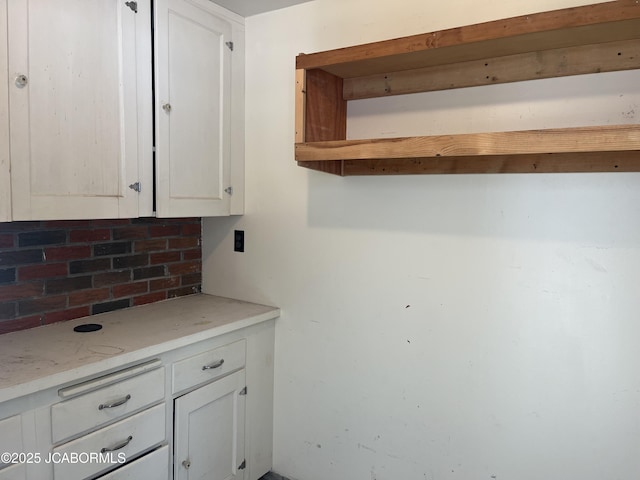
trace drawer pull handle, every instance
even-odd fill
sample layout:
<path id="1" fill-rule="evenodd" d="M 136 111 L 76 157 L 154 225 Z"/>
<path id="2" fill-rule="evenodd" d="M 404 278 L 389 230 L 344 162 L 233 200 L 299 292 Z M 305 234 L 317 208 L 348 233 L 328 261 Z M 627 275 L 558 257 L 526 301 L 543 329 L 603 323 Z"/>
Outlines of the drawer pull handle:
<path id="1" fill-rule="evenodd" d="M 220 359 L 220 360 L 211 364 L 203 366 L 202 369 L 202 370 L 206 370 L 215 369 L 221 367 L 224 363 L 224 359 Z"/>
<path id="2" fill-rule="evenodd" d="M 101 449 L 101 453 L 116 451 L 125 447 L 132 441 L 133 437 L 131 434 L 128 438 L 117 444 L 111 447 L 104 447 Z"/>
<path id="3" fill-rule="evenodd" d="M 100 404 L 98 407 L 99 410 L 107 409 L 116 407 L 125 404 L 130 398 L 131 400 L 131 395 L 129 394 L 124 397 L 123 398 L 112 403 L 104 404 Z"/>

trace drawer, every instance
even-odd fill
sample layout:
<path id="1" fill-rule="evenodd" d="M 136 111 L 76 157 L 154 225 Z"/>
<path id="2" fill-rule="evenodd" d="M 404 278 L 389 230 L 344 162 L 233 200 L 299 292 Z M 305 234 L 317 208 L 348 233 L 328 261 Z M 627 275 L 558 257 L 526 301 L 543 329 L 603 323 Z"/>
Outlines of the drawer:
<path id="1" fill-rule="evenodd" d="M 0 469 L 0 480 L 27 480 L 26 473 L 26 468 L 24 464 L 17 464 L 8 467 Z"/>
<path id="2" fill-rule="evenodd" d="M 59 403 L 52 406 L 51 413 L 53 443 L 57 443 L 68 438 L 88 431 L 115 420 L 120 419 L 155 402 L 163 400 L 165 395 L 165 371 L 163 367 L 157 369 Z"/>
<path id="3" fill-rule="evenodd" d="M 8 452 L 13 453 L 19 453 L 23 452 L 23 439 L 22 435 L 21 418 L 19 414 L 2 420 L 0 420 L 0 453 Z M 2 468 L 6 465 L 0 461 L 0 468 Z M 0 479 L 5 478 L 0 475 Z M 10 479 L 14 477 L 6 477 Z"/>
<path id="4" fill-rule="evenodd" d="M 137 460 L 103 476 L 99 477 L 99 480 L 139 480 L 143 479 L 164 480 L 168 480 L 169 476 L 168 455 L 168 446 L 164 446 L 159 449 L 152 452 Z"/>
<path id="5" fill-rule="evenodd" d="M 74 462 L 70 461 L 55 461 L 53 465 L 55 480 L 81 480 L 122 462 L 122 459 L 127 460 L 149 448 L 165 441 L 165 427 L 166 423 L 165 410 L 165 405 L 161 404 L 134 415 L 126 419 L 56 448 L 53 451 L 53 459 L 78 458 L 96 458 L 96 460 Z M 113 449 L 104 452 L 103 449 Z M 154 478 L 143 476 L 142 478 Z"/>
<path id="6" fill-rule="evenodd" d="M 216 348 L 174 363 L 172 372 L 173 376 L 173 394 L 199 384 L 224 376 L 245 366 L 246 346 L 245 339 Z"/>

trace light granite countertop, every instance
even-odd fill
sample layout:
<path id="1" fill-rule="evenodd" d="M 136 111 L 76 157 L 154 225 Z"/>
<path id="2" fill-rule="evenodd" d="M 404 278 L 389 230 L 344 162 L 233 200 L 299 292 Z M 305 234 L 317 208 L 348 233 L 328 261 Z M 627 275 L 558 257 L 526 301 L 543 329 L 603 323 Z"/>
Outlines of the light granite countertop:
<path id="1" fill-rule="evenodd" d="M 161 353 L 214 337 L 278 317 L 281 312 L 278 308 L 203 294 L 198 294 L 63 322 L 22 331 L 0 335 L 0 402 L 16 398 L 148 358 Z M 101 330 L 88 333 L 76 333 L 73 329 L 76 325 L 96 322 L 104 326 Z"/>

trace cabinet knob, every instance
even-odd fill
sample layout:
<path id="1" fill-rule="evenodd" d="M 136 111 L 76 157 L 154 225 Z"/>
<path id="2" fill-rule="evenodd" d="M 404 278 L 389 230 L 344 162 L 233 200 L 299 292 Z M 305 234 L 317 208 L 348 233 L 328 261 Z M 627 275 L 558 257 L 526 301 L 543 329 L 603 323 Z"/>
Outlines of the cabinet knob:
<path id="1" fill-rule="evenodd" d="M 185 469 L 189 469 L 191 465 L 191 463 L 189 459 L 187 459 L 183 461 L 182 464 Z"/>
<path id="2" fill-rule="evenodd" d="M 162 108 L 165 112 L 170 113 L 172 108 L 170 104 L 168 103 L 166 103 L 162 105 Z"/>
<path id="3" fill-rule="evenodd" d="M 26 75 L 21 74 L 16 77 L 15 82 L 16 87 L 20 88 L 24 88 L 27 84 L 28 83 L 28 79 Z"/>

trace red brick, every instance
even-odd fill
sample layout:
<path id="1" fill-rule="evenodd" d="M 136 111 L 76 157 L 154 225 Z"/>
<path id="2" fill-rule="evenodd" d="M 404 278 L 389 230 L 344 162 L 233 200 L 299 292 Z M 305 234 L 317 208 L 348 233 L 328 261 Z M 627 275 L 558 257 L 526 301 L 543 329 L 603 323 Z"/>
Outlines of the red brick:
<path id="1" fill-rule="evenodd" d="M 99 287 L 109 285 L 128 283 L 131 279 L 131 270 L 126 270 L 124 271 L 111 272 L 99 274 L 94 275 L 93 280 L 93 287 Z"/>
<path id="2" fill-rule="evenodd" d="M 200 222 L 202 218 L 198 217 L 183 217 L 181 218 L 176 218 L 168 219 L 179 223 L 196 222 Z"/>
<path id="3" fill-rule="evenodd" d="M 195 273 L 189 274 L 183 275 L 181 279 L 181 285 L 183 286 L 194 285 L 198 285 L 202 283 L 202 274 L 199 272 Z"/>
<path id="4" fill-rule="evenodd" d="M 43 226 L 47 228 L 62 228 L 85 227 L 90 227 L 92 222 L 91 220 L 67 220 L 61 221 L 58 220 L 54 221 L 47 221 L 43 222 Z"/>
<path id="5" fill-rule="evenodd" d="M 104 243 L 94 244 L 93 247 L 94 256 L 102 256 L 119 255 L 131 253 L 132 241 L 125 241 L 123 242 L 118 242 Z"/>
<path id="6" fill-rule="evenodd" d="M 149 227 L 149 237 L 175 236 L 179 235 L 182 227 L 179 225 L 163 225 L 161 226 L 153 226 Z"/>
<path id="7" fill-rule="evenodd" d="M 185 262 L 174 264 L 167 265 L 170 275 L 180 275 L 197 272 L 201 271 L 201 262 L 197 261 L 193 261 L 189 262 Z"/>
<path id="8" fill-rule="evenodd" d="M 198 293 L 200 289 L 196 286 L 190 286 L 186 287 L 182 287 L 177 289 L 167 291 L 168 298 L 172 298 L 177 297 L 189 295 L 193 294 Z"/>
<path id="9" fill-rule="evenodd" d="M 0 334 L 3 334 L 36 327 L 41 325 L 41 315 L 36 315 L 12 320 L 4 321 L 0 322 Z"/>
<path id="10" fill-rule="evenodd" d="M 201 260 L 202 254 L 201 248 L 197 248 L 197 249 L 186 250 L 182 252 L 182 259 L 186 261 L 189 260 Z"/>
<path id="11" fill-rule="evenodd" d="M 124 299 L 115 300 L 98 304 L 92 305 L 91 310 L 92 315 L 109 312 L 121 309 L 128 308 L 132 306 L 130 298 L 122 298 Z"/>
<path id="12" fill-rule="evenodd" d="M 113 268 L 117 269 L 148 266 L 149 264 L 149 254 L 138 254 L 136 255 L 132 255 L 117 257 L 113 258 Z"/>
<path id="13" fill-rule="evenodd" d="M 147 225 L 147 226 L 155 224 L 165 224 L 172 221 L 172 219 L 165 218 L 149 217 L 142 217 L 140 218 L 136 218 L 132 219 L 132 224 L 137 225 Z"/>
<path id="14" fill-rule="evenodd" d="M 82 259 L 91 257 L 91 246 L 77 245 L 79 246 L 61 247 L 56 247 L 46 248 L 44 252 L 46 261 L 59 260 Z"/>
<path id="15" fill-rule="evenodd" d="M 123 228 L 117 228 L 113 229 L 113 240 L 138 239 L 143 239 L 148 238 L 148 227 L 144 226 L 130 226 Z"/>
<path id="16" fill-rule="evenodd" d="M 73 276 L 51 279 L 47 279 L 45 285 L 45 292 L 47 295 L 71 292 L 79 290 L 88 289 L 92 288 L 92 278 L 89 274 L 84 276 Z"/>
<path id="17" fill-rule="evenodd" d="M 133 280 L 140 280 L 153 278 L 160 277 L 164 277 L 167 275 L 166 270 L 166 266 L 162 265 L 156 265 L 158 266 L 139 268 L 133 270 Z"/>
<path id="18" fill-rule="evenodd" d="M 191 224 L 186 224 L 182 225 L 181 230 L 182 235 L 196 235 L 200 236 L 201 232 L 201 224 L 199 223 L 195 223 Z"/>
<path id="19" fill-rule="evenodd" d="M 17 316 L 16 313 L 16 302 L 0 302 L 0 320 L 4 320 L 13 319 Z"/>
<path id="20" fill-rule="evenodd" d="M 140 282 L 114 286 L 112 289 L 113 298 L 125 297 L 148 292 L 148 282 Z"/>
<path id="21" fill-rule="evenodd" d="M 88 273 L 101 272 L 107 271 L 111 269 L 111 259 L 107 258 L 94 258 L 92 259 L 82 260 L 78 260 L 69 262 L 69 273 L 72 275 L 84 273 Z"/>
<path id="22" fill-rule="evenodd" d="M 152 280 L 150 282 L 150 291 L 163 290 L 179 287 L 181 278 L 177 276 L 175 277 L 164 278 Z"/>
<path id="23" fill-rule="evenodd" d="M 14 245 L 14 236 L 10 234 L 0 234 L 0 248 L 12 248 Z"/>
<path id="24" fill-rule="evenodd" d="M 167 246 L 167 239 L 154 239 L 151 240 L 136 241 L 134 248 L 135 252 L 144 252 L 165 250 Z"/>
<path id="25" fill-rule="evenodd" d="M 162 264 L 181 261 L 181 252 L 177 251 L 171 252 L 163 252 L 155 253 L 150 255 L 150 265 Z"/>
<path id="26" fill-rule="evenodd" d="M 68 267 L 67 263 L 54 263 L 52 264 L 44 264 L 25 266 L 19 268 L 18 273 L 18 279 L 21 281 L 33 279 L 40 279 L 64 276 L 68 275 Z"/>
<path id="27" fill-rule="evenodd" d="M 91 222 L 92 226 L 103 226 L 107 227 L 118 226 L 131 225 L 131 219 L 100 219 L 98 220 L 92 220 Z"/>
<path id="28" fill-rule="evenodd" d="M 14 267 L 10 268 L 0 268 L 0 284 L 7 284 L 16 282 L 16 269 L 17 268 Z"/>
<path id="29" fill-rule="evenodd" d="M 69 233 L 70 242 L 74 243 L 87 242 L 91 242 L 111 240 L 111 230 L 107 229 L 94 229 L 89 230 L 74 230 Z"/>
<path id="30" fill-rule="evenodd" d="M 86 290 L 74 292 L 69 293 L 68 303 L 70 307 L 81 305 L 96 303 L 110 298 L 110 288 L 98 288 L 94 289 Z"/>
<path id="31" fill-rule="evenodd" d="M 184 249 L 198 247 L 200 244 L 200 237 L 180 237 L 176 238 L 169 239 L 169 249 Z"/>
<path id="32" fill-rule="evenodd" d="M 0 286 L 0 301 L 8 301 L 18 299 L 42 296 L 44 289 L 44 282 L 38 281 L 39 282 L 34 282 L 14 285 Z"/>
<path id="33" fill-rule="evenodd" d="M 42 222 L 36 221 L 17 221 L 13 222 L 2 223 L 2 231 L 7 232 L 37 230 L 42 229 Z"/>
<path id="34" fill-rule="evenodd" d="M 62 311 L 46 313 L 44 316 L 44 324 L 49 324 L 57 322 L 69 320 L 82 317 L 89 316 L 90 314 L 90 306 L 83 306 L 72 309 L 62 310 Z"/>
<path id="35" fill-rule="evenodd" d="M 133 305 L 141 305 L 161 301 L 167 299 L 167 291 L 161 291 L 160 292 L 156 292 L 143 295 L 133 298 Z"/>
<path id="36" fill-rule="evenodd" d="M 200 221 L 200 217 L 184 217 L 170 218 L 166 218 L 146 217 L 148 218 L 134 219 L 132 223 L 140 223 L 145 222 L 150 224 L 153 223 L 170 224 L 174 224 L 179 223 L 179 224 L 195 222 L 196 221 Z"/>
<path id="37" fill-rule="evenodd" d="M 19 249 L 17 250 L 7 250 L 0 253 L 0 266 L 11 265 L 31 264 L 42 263 L 44 253 L 42 249 L 31 249 L 29 250 Z"/>
<path id="38" fill-rule="evenodd" d="M 18 302 L 18 314 L 21 316 L 35 314 L 43 312 L 61 310 L 66 308 L 67 304 L 67 295 L 61 295 L 59 296 L 49 296 L 35 299 L 25 300 Z"/>
<path id="39" fill-rule="evenodd" d="M 20 233 L 17 235 L 18 239 L 18 247 L 31 247 L 55 245 L 62 245 L 67 243 L 67 230 L 36 230 L 34 231 L 29 231 Z"/>

